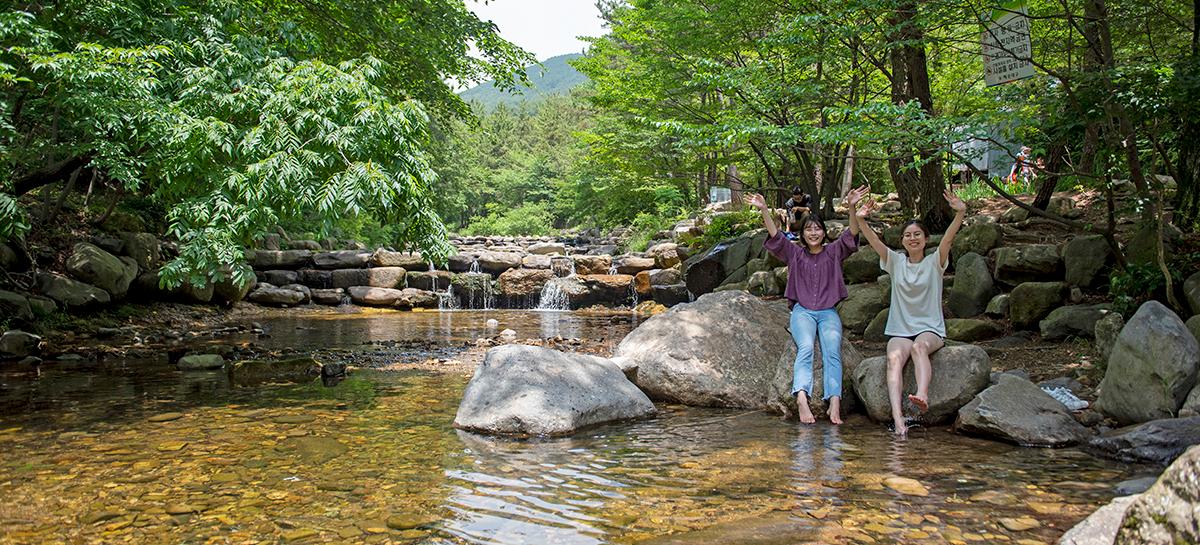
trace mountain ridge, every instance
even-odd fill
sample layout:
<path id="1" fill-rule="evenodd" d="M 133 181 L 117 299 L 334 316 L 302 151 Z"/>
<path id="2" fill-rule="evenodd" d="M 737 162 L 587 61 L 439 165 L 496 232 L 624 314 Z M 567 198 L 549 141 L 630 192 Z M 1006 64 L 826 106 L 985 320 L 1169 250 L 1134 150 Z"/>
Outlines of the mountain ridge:
<path id="1" fill-rule="evenodd" d="M 474 103 L 485 109 L 490 110 L 502 103 L 508 106 L 516 106 L 523 102 L 536 102 L 547 96 L 566 93 L 578 85 L 587 81 L 587 77 L 570 65 L 569 61 L 583 56 L 583 53 L 569 53 L 548 58 L 539 65 L 532 65 L 525 68 L 526 75 L 530 82 L 530 88 L 520 88 L 521 95 L 496 89 L 492 81 L 485 82 L 459 93 L 460 98 L 469 103 Z"/>

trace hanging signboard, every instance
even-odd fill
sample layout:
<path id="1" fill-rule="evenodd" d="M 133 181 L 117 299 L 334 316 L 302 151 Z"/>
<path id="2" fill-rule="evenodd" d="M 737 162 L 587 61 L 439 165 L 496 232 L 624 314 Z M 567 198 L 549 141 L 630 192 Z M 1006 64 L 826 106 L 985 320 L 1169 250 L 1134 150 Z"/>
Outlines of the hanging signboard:
<path id="1" fill-rule="evenodd" d="M 1029 20 L 1025 0 L 1003 3 L 1000 8 L 993 10 L 991 18 L 982 34 L 982 51 L 985 68 L 985 84 L 990 87 L 1030 77 L 1036 73 L 1031 61 L 1032 51 Z"/>

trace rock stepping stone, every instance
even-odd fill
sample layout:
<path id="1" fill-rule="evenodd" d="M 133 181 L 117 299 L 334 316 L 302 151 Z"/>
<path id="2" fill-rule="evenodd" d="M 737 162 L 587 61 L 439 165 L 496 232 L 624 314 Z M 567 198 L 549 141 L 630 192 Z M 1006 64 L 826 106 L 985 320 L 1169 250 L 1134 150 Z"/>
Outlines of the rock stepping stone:
<path id="1" fill-rule="evenodd" d="M 147 419 L 150 422 L 159 423 L 173 421 L 182 418 L 185 414 L 177 412 L 169 412 L 165 413 L 162 413 L 152 416 Z"/>
<path id="2" fill-rule="evenodd" d="M 1021 517 L 1017 518 L 1003 518 L 999 519 L 1000 524 L 1005 528 L 1010 531 L 1016 532 L 1029 530 L 1039 528 L 1041 525 L 1039 521 L 1030 517 Z"/>
<path id="3" fill-rule="evenodd" d="M 184 441 L 167 441 L 156 446 L 157 450 L 164 452 L 174 452 L 182 450 L 188 446 L 188 442 Z"/>
<path id="4" fill-rule="evenodd" d="M 883 482 L 885 486 L 901 494 L 924 497 L 929 495 L 928 489 L 918 481 L 914 479 L 903 477 L 894 476 L 886 478 Z"/>
<path id="5" fill-rule="evenodd" d="M 272 419 L 273 422 L 281 424 L 298 424 L 309 423 L 315 421 L 317 417 L 310 415 L 283 415 Z"/>

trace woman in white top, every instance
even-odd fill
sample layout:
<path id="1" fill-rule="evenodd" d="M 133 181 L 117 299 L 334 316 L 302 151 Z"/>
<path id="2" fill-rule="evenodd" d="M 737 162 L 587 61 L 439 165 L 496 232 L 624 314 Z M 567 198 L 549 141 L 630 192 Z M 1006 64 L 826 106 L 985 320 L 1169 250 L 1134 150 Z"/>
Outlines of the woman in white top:
<path id="1" fill-rule="evenodd" d="M 931 378 L 930 356 L 943 346 L 946 332 L 942 307 L 943 273 L 947 267 L 953 240 L 963 221 L 967 205 L 948 188 L 943 195 L 956 214 L 935 252 L 925 255 L 925 249 L 929 233 L 917 219 L 906 223 L 902 232 L 902 252 L 889 249 L 871 228 L 861 221 L 861 232 L 880 257 L 880 267 L 891 275 L 891 297 L 885 333 L 889 338 L 887 346 L 889 397 L 896 435 L 904 436 L 907 432 L 902 407 L 903 369 L 910 357 L 913 362 L 917 386 L 916 393 L 906 396 L 922 412 L 928 409 L 928 388 Z M 867 198 L 857 211 L 858 218 L 866 219 L 875 207 L 873 199 Z M 863 192 L 851 192 L 849 206 L 853 208 Z"/>

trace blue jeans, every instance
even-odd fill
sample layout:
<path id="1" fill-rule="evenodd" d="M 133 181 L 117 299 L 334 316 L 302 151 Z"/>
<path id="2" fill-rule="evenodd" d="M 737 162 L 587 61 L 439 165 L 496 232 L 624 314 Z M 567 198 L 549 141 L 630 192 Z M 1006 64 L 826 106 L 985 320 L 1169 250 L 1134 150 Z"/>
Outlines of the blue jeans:
<path id="1" fill-rule="evenodd" d="M 841 396 L 842 368 L 840 348 L 842 340 L 842 321 L 834 308 L 813 311 L 795 303 L 792 310 L 790 320 L 790 330 L 797 347 L 797 353 L 794 365 L 792 396 L 801 390 L 811 397 L 814 351 L 814 343 L 819 338 L 822 354 L 824 399 Z"/>

